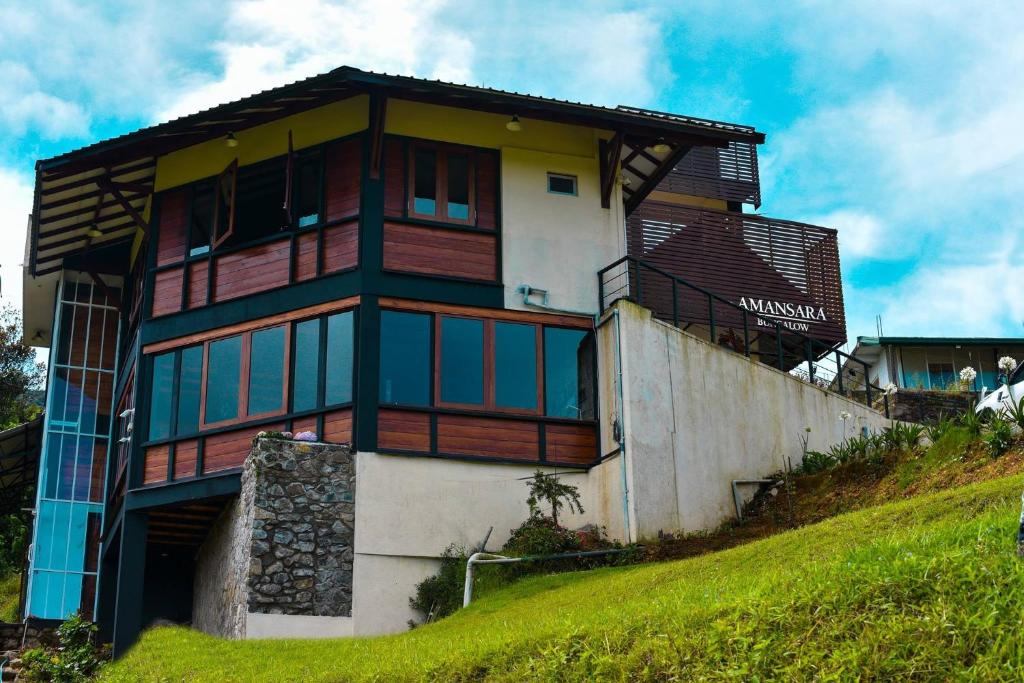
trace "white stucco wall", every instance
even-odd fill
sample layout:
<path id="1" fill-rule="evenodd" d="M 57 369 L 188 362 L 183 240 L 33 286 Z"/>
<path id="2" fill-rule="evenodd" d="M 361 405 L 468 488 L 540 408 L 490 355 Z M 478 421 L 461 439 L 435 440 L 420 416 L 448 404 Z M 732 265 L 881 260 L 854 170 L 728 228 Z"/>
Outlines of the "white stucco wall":
<path id="1" fill-rule="evenodd" d="M 544 152 L 504 146 L 501 152 L 502 216 L 502 262 L 506 308 L 523 309 L 522 297 L 515 289 L 522 284 L 549 291 L 549 305 L 561 309 L 598 314 L 597 271 L 624 255 L 624 232 L 620 186 L 615 186 L 610 209 L 602 209 L 600 201 L 599 163 L 596 156 L 577 156 Z M 577 176 L 578 196 L 557 195 L 547 192 L 547 172 Z"/>
<path id="2" fill-rule="evenodd" d="M 760 478 L 783 469 L 788 457 L 796 467 L 802 458 L 801 437 L 807 434 L 811 450 L 824 450 L 844 439 L 844 422 L 838 418 L 844 410 L 852 415 L 845 425 L 845 437 L 858 433 L 863 426 L 875 431 L 889 425 L 883 415 L 862 405 L 803 382 L 787 374 L 708 343 L 652 318 L 649 311 L 627 302 L 619 302 L 623 367 L 623 398 L 631 520 L 634 539 L 655 536 L 658 531 L 692 531 L 712 528 L 735 515 L 730 484 L 733 479 Z M 616 326 L 611 321 L 600 328 L 601 372 L 615 372 Z M 604 412 L 601 419 L 611 422 L 614 412 Z"/>

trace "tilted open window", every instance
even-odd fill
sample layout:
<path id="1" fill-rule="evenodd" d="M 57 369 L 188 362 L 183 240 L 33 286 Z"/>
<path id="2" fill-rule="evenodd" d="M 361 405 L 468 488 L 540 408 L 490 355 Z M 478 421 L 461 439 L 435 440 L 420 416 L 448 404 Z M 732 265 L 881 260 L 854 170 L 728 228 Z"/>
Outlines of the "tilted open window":
<path id="1" fill-rule="evenodd" d="M 234 234 L 235 212 L 235 197 L 237 188 L 238 172 L 238 161 L 236 157 L 222 172 L 218 177 L 214 186 L 215 197 L 214 204 L 214 215 L 212 233 L 212 247 L 215 249 Z"/>

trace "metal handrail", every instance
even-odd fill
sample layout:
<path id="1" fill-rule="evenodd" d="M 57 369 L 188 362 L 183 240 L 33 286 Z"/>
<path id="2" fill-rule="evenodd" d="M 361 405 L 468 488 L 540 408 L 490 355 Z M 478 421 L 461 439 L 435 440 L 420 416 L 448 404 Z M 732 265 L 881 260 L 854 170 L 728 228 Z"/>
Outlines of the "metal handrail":
<path id="1" fill-rule="evenodd" d="M 599 309 L 603 311 L 605 306 L 605 273 L 626 264 L 626 285 L 633 285 L 630 281 L 630 265 L 637 267 L 635 301 L 643 306 L 643 293 L 639 273 L 641 268 L 668 279 L 671 283 L 673 325 L 680 327 L 679 286 L 684 287 L 707 298 L 708 304 L 708 319 L 710 340 L 714 340 L 716 331 L 715 302 L 735 310 L 741 316 L 743 328 L 743 352 L 748 358 L 752 355 L 763 356 L 764 352 L 751 350 L 751 344 L 748 319 L 750 312 L 745 308 L 719 295 L 638 258 L 626 255 L 598 271 Z M 826 346 L 821 342 L 798 331 L 786 329 L 778 321 L 758 316 L 762 320 L 773 325 L 776 343 L 777 368 L 785 371 L 785 352 L 782 335 L 789 335 L 798 341 L 798 348 L 803 347 L 810 383 L 815 383 L 815 363 L 831 354 L 835 355 L 837 392 L 845 396 L 843 377 L 843 368 L 848 362 L 860 365 L 864 375 L 865 403 L 869 408 L 873 406 L 872 395 L 873 391 L 882 396 L 885 416 L 890 418 L 888 395 L 883 389 L 868 380 L 869 364 L 832 346 Z M 826 349 L 822 355 L 816 356 L 816 347 Z"/>

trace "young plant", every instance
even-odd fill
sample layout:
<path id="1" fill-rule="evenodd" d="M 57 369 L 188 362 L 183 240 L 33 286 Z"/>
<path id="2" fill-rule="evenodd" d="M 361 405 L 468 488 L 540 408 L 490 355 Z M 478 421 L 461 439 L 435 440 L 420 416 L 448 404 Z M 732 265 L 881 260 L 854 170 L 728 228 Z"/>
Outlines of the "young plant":
<path id="1" fill-rule="evenodd" d="M 938 419 L 925 427 L 928 439 L 933 444 L 937 442 L 955 426 L 955 422 L 944 414 L 944 413 L 939 415 Z"/>
<path id="2" fill-rule="evenodd" d="M 1020 429 L 1024 430 L 1024 395 L 1016 404 L 1010 404 L 1007 408 L 1007 418 Z"/>
<path id="3" fill-rule="evenodd" d="M 528 482 L 529 494 L 527 501 L 530 511 L 531 517 L 542 516 L 541 503 L 545 503 L 551 509 L 551 518 L 554 524 L 558 527 L 558 513 L 565 506 L 572 513 L 578 512 L 582 514 L 584 510 L 580 501 L 578 487 L 562 483 L 555 475 L 548 475 L 538 470 Z"/>
<path id="4" fill-rule="evenodd" d="M 976 437 L 980 436 L 984 422 L 982 416 L 975 412 L 973 408 L 968 410 L 960 416 L 959 421 L 961 427 L 965 428 L 972 437 Z"/>
<path id="5" fill-rule="evenodd" d="M 1012 423 L 1001 415 L 994 415 L 988 423 L 988 430 L 983 439 L 989 448 L 989 452 L 992 458 L 996 458 L 1000 456 L 1009 448 L 1013 441 L 1013 427 Z"/>

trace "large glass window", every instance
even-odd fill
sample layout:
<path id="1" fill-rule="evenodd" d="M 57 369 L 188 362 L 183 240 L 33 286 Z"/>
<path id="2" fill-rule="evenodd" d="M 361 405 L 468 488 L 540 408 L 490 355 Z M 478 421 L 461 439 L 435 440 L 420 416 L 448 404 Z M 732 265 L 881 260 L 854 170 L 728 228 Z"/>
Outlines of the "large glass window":
<path id="1" fill-rule="evenodd" d="M 451 317 L 441 317 L 440 403 L 472 405 L 484 405 L 484 322 L 480 320 Z"/>
<path id="2" fill-rule="evenodd" d="M 431 340 L 431 315 L 390 311 L 381 311 L 380 380 L 379 394 L 381 403 L 395 405 L 430 406 Z"/>
<path id="3" fill-rule="evenodd" d="M 318 406 L 319 353 L 320 343 L 320 331 L 321 323 L 320 318 L 301 322 L 295 325 L 294 359 L 294 371 L 292 381 L 293 390 L 292 409 L 297 412 L 313 409 Z"/>
<path id="4" fill-rule="evenodd" d="M 293 174 L 294 191 L 293 203 L 294 207 L 292 217 L 296 226 L 301 228 L 317 224 L 320 219 L 321 160 L 318 151 L 316 154 L 300 156 Z"/>
<path id="5" fill-rule="evenodd" d="M 497 407 L 536 410 L 538 394 L 537 385 L 537 329 L 535 325 L 500 322 L 494 322 L 494 351 L 495 403 Z"/>
<path id="6" fill-rule="evenodd" d="M 248 415 L 258 415 L 282 410 L 285 375 L 284 361 L 286 338 L 286 327 L 281 326 L 253 332 L 251 336 L 248 393 Z"/>
<path id="7" fill-rule="evenodd" d="M 152 440 L 168 438 L 171 433 L 171 412 L 175 353 L 167 353 L 154 357 L 153 362 L 153 375 L 150 408 L 149 438 Z"/>
<path id="8" fill-rule="evenodd" d="M 436 215 L 437 181 L 437 156 L 435 150 L 419 148 L 414 153 L 414 182 L 413 211 L 418 214 L 432 216 Z"/>
<path id="9" fill-rule="evenodd" d="M 237 418 L 241 375 L 241 362 L 242 336 L 236 336 L 209 343 L 206 385 L 206 402 L 205 423 L 213 423 Z"/>
<path id="10" fill-rule="evenodd" d="M 353 352 L 354 332 L 352 311 L 327 317 L 327 338 L 325 388 L 325 404 L 329 405 L 352 402 Z"/>
<path id="11" fill-rule="evenodd" d="M 181 351 L 177 419 L 177 434 L 188 434 L 197 431 L 199 424 L 203 354 L 203 346 L 192 346 Z"/>
<path id="12" fill-rule="evenodd" d="M 549 327 L 544 329 L 544 359 L 545 411 L 547 416 L 580 419 L 592 419 L 595 413 L 593 403 L 593 364 L 593 334 L 580 330 Z"/>

